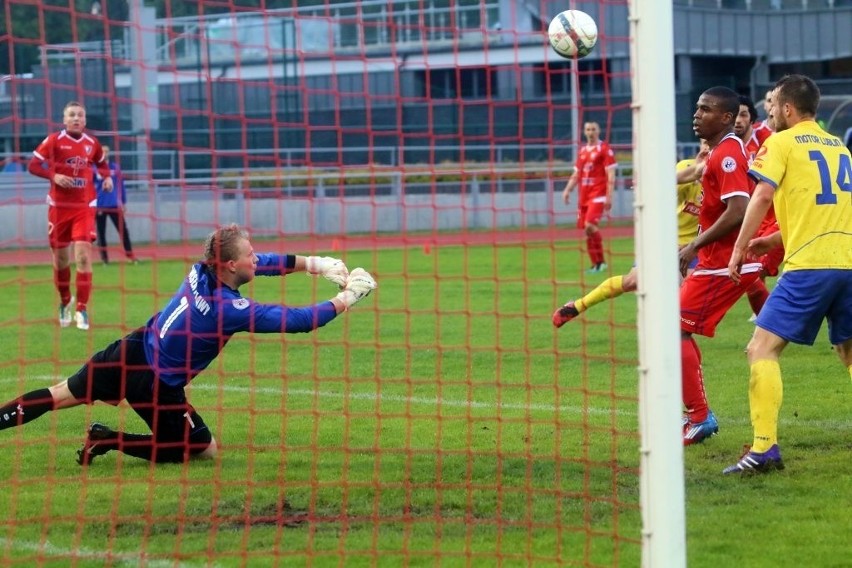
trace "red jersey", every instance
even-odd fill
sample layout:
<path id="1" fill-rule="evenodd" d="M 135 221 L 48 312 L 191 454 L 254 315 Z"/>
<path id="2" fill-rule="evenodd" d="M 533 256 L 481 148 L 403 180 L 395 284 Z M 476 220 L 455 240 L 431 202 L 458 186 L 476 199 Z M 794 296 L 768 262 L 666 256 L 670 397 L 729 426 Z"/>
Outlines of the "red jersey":
<path id="1" fill-rule="evenodd" d="M 767 120 L 763 120 L 753 125 L 754 130 L 760 138 L 762 135 L 761 143 L 770 135 L 775 131 L 767 124 Z"/>
<path id="2" fill-rule="evenodd" d="M 96 138 L 84 132 L 76 139 L 63 130 L 46 137 L 33 152 L 34 156 L 29 165 L 29 171 L 33 174 L 50 180 L 50 188 L 47 201 L 50 206 L 65 207 L 90 207 L 96 200 L 96 193 L 91 165 L 96 165 L 102 176 L 111 176 L 100 142 Z M 62 187 L 55 184 L 52 177 L 56 174 L 62 174 L 73 178 L 73 187 Z"/>
<path id="3" fill-rule="evenodd" d="M 606 142 L 600 141 L 593 146 L 588 144 L 581 148 L 575 166 L 575 171 L 578 172 L 579 202 L 581 206 L 591 202 L 596 198 L 606 197 L 607 191 L 608 170 L 617 167 L 613 152 Z"/>
<path id="4" fill-rule="evenodd" d="M 774 132 L 761 122 L 762 128 L 753 128 L 751 137 L 745 144 L 746 155 L 750 166 L 763 143 Z M 756 235 L 760 236 L 770 234 L 778 230 L 777 222 L 774 210 L 774 206 L 771 203 Z"/>
<path id="5" fill-rule="evenodd" d="M 759 129 L 753 127 L 750 139 L 746 141 L 744 145 L 749 164 L 750 165 L 753 161 L 759 149 L 763 143 L 773 132 L 767 128 Z"/>
<path id="6" fill-rule="evenodd" d="M 701 180 L 704 195 L 699 214 L 699 233 L 712 227 L 726 210 L 726 200 L 735 196 L 750 197 L 754 185 L 748 176 L 748 162 L 742 141 L 732 133 L 724 137 L 716 147 L 710 151 Z M 722 238 L 700 249 L 698 253 L 699 264 L 696 273 L 716 273 L 727 276 L 727 268 L 739 231 L 738 226 Z M 751 272 L 760 268 L 759 262 L 752 266 L 743 266 L 743 273 Z"/>

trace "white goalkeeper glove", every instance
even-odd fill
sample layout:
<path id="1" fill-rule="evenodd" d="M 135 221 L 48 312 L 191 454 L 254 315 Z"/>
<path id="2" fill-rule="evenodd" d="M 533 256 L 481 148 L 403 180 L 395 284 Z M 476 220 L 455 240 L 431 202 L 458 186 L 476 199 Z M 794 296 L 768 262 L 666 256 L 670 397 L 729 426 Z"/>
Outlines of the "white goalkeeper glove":
<path id="1" fill-rule="evenodd" d="M 375 279 L 364 269 L 359 267 L 354 269 L 349 275 L 344 289 L 335 297 L 342 302 L 347 310 L 361 300 L 369 295 L 377 286 Z"/>
<path id="2" fill-rule="evenodd" d="M 346 266 L 342 260 L 331 257 L 308 256 L 306 259 L 306 272 L 311 275 L 320 275 L 338 286 L 342 289 L 346 286 L 347 280 L 349 276 L 349 272 Z"/>

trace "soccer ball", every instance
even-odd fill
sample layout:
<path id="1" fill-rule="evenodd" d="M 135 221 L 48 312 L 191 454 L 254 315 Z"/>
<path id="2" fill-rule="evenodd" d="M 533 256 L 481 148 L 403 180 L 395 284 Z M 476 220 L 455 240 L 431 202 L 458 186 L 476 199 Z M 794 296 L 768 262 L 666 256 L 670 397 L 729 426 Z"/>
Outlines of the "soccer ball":
<path id="1" fill-rule="evenodd" d="M 597 42 L 597 26 L 594 20 L 587 14 L 578 10 L 566 10 L 555 16 L 550 23 L 548 29 L 549 40 L 554 50 L 560 55 L 567 58 L 584 57 L 591 52 Z"/>

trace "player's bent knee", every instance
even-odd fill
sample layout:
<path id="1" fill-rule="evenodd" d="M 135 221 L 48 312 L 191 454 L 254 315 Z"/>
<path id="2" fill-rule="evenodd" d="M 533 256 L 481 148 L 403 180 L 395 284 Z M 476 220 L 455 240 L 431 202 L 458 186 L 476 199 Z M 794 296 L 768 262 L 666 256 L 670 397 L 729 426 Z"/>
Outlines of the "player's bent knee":
<path id="1" fill-rule="evenodd" d="M 54 409 L 60 409 L 67 408 L 79 405 L 85 403 L 85 401 L 77 399 L 71 392 L 68 386 L 68 381 L 66 380 L 50 387 L 48 387 L 54 402 Z"/>
<path id="2" fill-rule="evenodd" d="M 749 363 L 765 359 L 777 359 L 786 344 L 786 342 L 772 333 L 757 326 L 752 337 L 747 346 L 746 350 Z"/>
<path id="3" fill-rule="evenodd" d="M 756 352 L 754 341 L 754 336 L 749 341 L 747 345 L 745 350 L 747 358 L 749 364 L 753 363 L 755 360 L 760 359 Z"/>
<path id="4" fill-rule="evenodd" d="M 190 455 L 192 459 L 205 458 L 211 458 L 215 456 L 217 452 L 217 444 L 209 429 L 205 427 L 190 434 Z"/>
<path id="5" fill-rule="evenodd" d="M 834 346 L 836 352 L 843 363 L 847 367 L 852 366 L 852 339 L 851 339 Z"/>
<path id="6" fill-rule="evenodd" d="M 204 450 L 199 453 L 196 453 L 191 456 L 194 459 L 212 459 L 217 455 L 218 451 L 218 446 L 215 439 L 211 437 L 210 442 Z"/>

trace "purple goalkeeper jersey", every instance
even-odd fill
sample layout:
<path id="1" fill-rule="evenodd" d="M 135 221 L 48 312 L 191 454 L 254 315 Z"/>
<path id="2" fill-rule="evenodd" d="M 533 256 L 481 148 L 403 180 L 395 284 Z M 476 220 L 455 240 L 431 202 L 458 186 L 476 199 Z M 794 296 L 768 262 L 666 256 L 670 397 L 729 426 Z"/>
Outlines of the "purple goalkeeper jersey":
<path id="1" fill-rule="evenodd" d="M 335 306 L 329 301 L 310 306 L 297 308 L 274 304 L 263 304 L 244 297 L 237 291 L 218 281 L 213 270 L 200 262 L 193 266 L 181 286 L 162 311 L 149 320 L 144 331 L 144 344 L 147 361 L 163 382 L 171 386 L 185 386 L 215 359 L 233 335 L 238 332 L 281 333 L 309 332 L 328 323 L 337 316 Z M 256 276 L 276 276 L 290 273 L 296 262 L 293 255 L 258 254 Z"/>

